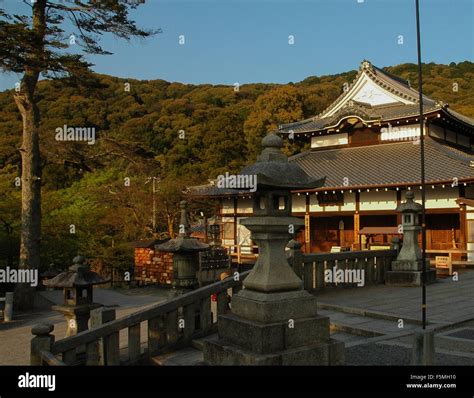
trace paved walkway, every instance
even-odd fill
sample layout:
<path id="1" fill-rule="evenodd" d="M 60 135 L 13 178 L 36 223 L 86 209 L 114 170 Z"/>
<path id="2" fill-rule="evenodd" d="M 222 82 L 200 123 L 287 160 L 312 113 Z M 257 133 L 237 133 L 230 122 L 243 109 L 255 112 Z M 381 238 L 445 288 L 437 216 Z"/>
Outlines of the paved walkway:
<path id="1" fill-rule="evenodd" d="M 382 285 L 375 285 L 362 288 L 346 289 L 327 289 L 317 294 L 320 303 L 342 307 L 346 307 L 387 314 L 397 318 L 421 320 L 421 288 L 407 287 L 393 287 Z M 458 281 L 454 281 L 450 278 L 443 279 L 436 283 L 427 286 L 427 320 L 432 323 L 447 324 L 459 322 L 469 319 L 474 319 L 474 271 L 467 271 L 460 273 Z"/>
<path id="2" fill-rule="evenodd" d="M 9 324 L 4 324 L 0 323 L 0 365 L 29 365 L 30 353 L 31 328 L 36 324 L 41 323 L 50 323 L 54 325 L 54 333 L 56 340 L 64 338 L 66 331 L 66 325 L 65 318 L 61 315 L 54 311 L 37 311 L 32 313 L 22 314 L 17 314 L 13 322 Z M 107 306 L 116 308 L 116 318 L 123 317 L 140 309 L 166 300 L 169 296 L 171 291 L 167 289 L 145 289 L 140 292 L 141 288 L 122 292 L 114 290 L 96 288 L 94 291 L 94 301 L 99 302 Z M 62 302 L 62 291 L 48 291 L 41 293 L 49 300 L 58 304 Z M 121 346 L 125 345 L 127 336 L 121 334 Z M 142 330 L 143 333 L 147 331 Z"/>

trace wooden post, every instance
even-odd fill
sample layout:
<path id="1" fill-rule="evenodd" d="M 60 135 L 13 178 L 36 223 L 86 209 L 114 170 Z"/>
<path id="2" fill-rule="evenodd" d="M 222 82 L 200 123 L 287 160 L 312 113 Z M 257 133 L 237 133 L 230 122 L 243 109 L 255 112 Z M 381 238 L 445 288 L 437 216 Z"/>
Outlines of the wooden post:
<path id="1" fill-rule="evenodd" d="M 460 249 L 463 250 L 467 250 L 467 226 L 466 209 L 466 205 L 461 203 L 459 212 L 460 224 Z"/>
<path id="2" fill-rule="evenodd" d="M 129 359 L 130 363 L 135 363 L 139 360 L 141 353 L 141 327 L 140 323 L 128 327 L 128 345 Z"/>
<path id="3" fill-rule="evenodd" d="M 173 311 L 169 313 L 168 312 L 166 319 L 166 326 L 167 344 L 171 345 L 175 344 L 178 340 L 178 313 L 177 311 Z"/>
<path id="4" fill-rule="evenodd" d="M 354 240 L 353 244 L 358 250 L 362 250 L 362 247 L 359 233 L 360 227 L 360 213 L 359 215 L 360 207 L 360 194 L 359 192 L 355 192 L 355 197 L 356 205 L 355 203 L 356 208 L 354 214 Z"/>
<path id="5" fill-rule="evenodd" d="M 224 314 L 228 312 L 228 307 L 226 291 L 222 291 L 217 294 L 217 314 L 218 316 Z"/>
<path id="6" fill-rule="evenodd" d="M 106 363 L 105 358 L 107 357 L 106 348 L 105 344 L 103 339 L 99 339 L 94 342 L 92 342 L 86 345 L 86 365 L 105 365 Z M 105 309 L 102 307 L 91 311 L 90 323 L 91 329 L 99 327 L 108 322 L 115 320 L 116 316 L 115 309 Z"/>
<path id="7" fill-rule="evenodd" d="M 183 310 L 184 314 L 184 336 L 185 340 L 190 340 L 192 337 L 195 331 L 196 313 L 194 304 L 189 304 L 185 306 Z"/>
<path id="8" fill-rule="evenodd" d="M 200 305 L 200 329 L 203 331 L 207 331 L 211 328 L 212 324 L 211 313 L 211 300 L 210 296 L 201 300 Z"/>
<path id="9" fill-rule="evenodd" d="M 33 327 L 31 332 L 35 337 L 32 338 L 30 345 L 30 365 L 35 366 L 41 366 L 42 362 L 40 352 L 43 351 L 51 351 L 54 341 L 54 335 L 49 334 L 54 330 L 54 326 L 50 324 L 40 324 Z"/>
<path id="10" fill-rule="evenodd" d="M 114 332 L 104 338 L 105 356 L 105 362 L 107 366 L 116 366 L 120 365 L 120 357 L 119 336 L 119 332 Z"/>
<path id="11" fill-rule="evenodd" d="M 306 201 L 305 216 L 304 220 L 305 222 L 305 252 L 310 254 L 311 250 L 311 227 L 310 206 L 310 195 L 306 195 Z"/>
<path id="12" fill-rule="evenodd" d="M 164 321 L 162 316 L 158 316 L 148 320 L 148 355 L 152 356 L 156 355 L 165 344 L 166 342 L 166 337 L 164 329 L 165 329 Z"/>

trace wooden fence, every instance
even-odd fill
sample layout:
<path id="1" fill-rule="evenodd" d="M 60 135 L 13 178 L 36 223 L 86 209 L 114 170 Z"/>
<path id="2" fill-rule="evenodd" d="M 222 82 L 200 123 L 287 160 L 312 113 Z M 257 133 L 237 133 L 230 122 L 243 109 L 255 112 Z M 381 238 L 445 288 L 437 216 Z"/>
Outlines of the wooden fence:
<path id="1" fill-rule="evenodd" d="M 389 250 L 377 250 L 351 251 L 336 253 L 315 253 L 305 254 L 301 252 L 299 244 L 291 249 L 291 254 L 289 260 L 295 272 L 303 281 L 305 290 L 312 291 L 328 287 L 348 287 L 361 286 L 362 281 L 356 279 L 363 274 L 363 285 L 371 284 L 384 283 L 385 279 L 385 274 L 390 268 L 391 262 L 396 259 L 398 252 L 396 248 Z M 340 270 L 339 275 L 343 275 L 344 281 L 338 282 L 335 271 Z M 331 271 L 327 273 L 329 278 L 326 278 L 326 271 Z"/>

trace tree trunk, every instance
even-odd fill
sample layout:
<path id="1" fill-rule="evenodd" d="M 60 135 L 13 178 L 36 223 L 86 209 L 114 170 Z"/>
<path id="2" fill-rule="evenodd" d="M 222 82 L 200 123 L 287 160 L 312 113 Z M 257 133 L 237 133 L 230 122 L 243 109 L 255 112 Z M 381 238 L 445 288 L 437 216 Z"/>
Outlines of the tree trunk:
<path id="1" fill-rule="evenodd" d="M 28 55 L 29 61 L 22 79 L 19 92 L 15 93 L 14 99 L 22 117 L 23 128 L 21 152 L 22 166 L 21 184 L 22 188 L 22 219 L 19 269 L 32 269 L 39 273 L 40 257 L 41 213 L 41 172 L 39 138 L 39 128 L 40 114 L 34 96 L 38 80 L 41 72 L 45 68 L 44 55 L 44 42 L 46 31 L 46 0 L 35 0 L 32 7 L 33 11 L 32 31 L 34 34 L 31 51 Z M 35 288 L 26 283 L 17 283 L 15 290 L 15 304 L 17 308 L 23 310 L 32 309 L 34 305 Z"/>
<path id="2" fill-rule="evenodd" d="M 22 169 L 21 181 L 22 191 L 22 202 L 20 256 L 19 269 L 33 269 L 39 272 L 40 256 L 41 214 L 41 183 L 40 179 L 41 175 L 40 159 L 39 136 L 39 112 L 35 103 L 28 95 L 17 94 L 14 98 L 22 117 L 23 127 L 23 136 L 21 149 Z M 17 283 L 15 291 L 15 298 L 14 302 L 18 309 L 24 310 L 33 308 L 35 288 L 26 283 Z"/>

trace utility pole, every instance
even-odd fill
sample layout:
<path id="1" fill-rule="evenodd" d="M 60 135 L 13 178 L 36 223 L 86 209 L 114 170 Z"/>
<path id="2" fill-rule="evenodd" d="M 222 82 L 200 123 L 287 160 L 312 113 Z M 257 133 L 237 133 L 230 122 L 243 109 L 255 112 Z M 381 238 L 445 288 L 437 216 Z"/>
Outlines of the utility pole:
<path id="1" fill-rule="evenodd" d="M 156 188 L 156 184 L 160 182 L 160 178 L 158 177 L 152 176 L 154 177 L 148 177 L 145 183 L 145 185 L 152 181 L 152 229 L 154 236 L 156 233 L 156 194 L 157 190 Z"/>
<path id="2" fill-rule="evenodd" d="M 419 0 L 416 0 L 416 19 L 417 41 L 418 67 L 418 81 L 419 103 L 420 139 L 420 148 L 421 170 L 421 178 L 422 210 L 421 214 L 422 240 L 422 325 L 423 329 L 426 329 L 426 279 L 427 275 L 426 264 L 426 210 L 425 206 L 426 200 L 425 168 L 425 159 L 424 136 L 424 121 L 423 108 L 422 85 L 422 72 L 421 49 L 420 26 Z"/>

